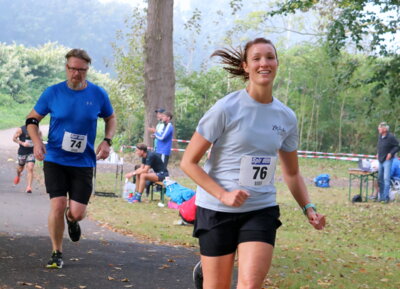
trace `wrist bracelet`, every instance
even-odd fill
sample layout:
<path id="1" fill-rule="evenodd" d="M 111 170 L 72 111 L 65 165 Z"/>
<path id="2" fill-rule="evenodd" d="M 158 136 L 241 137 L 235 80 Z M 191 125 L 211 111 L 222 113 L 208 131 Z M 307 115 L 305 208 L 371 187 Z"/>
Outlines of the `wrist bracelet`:
<path id="1" fill-rule="evenodd" d="M 308 208 L 313 208 L 314 211 L 317 212 L 316 206 L 312 203 L 310 203 L 306 204 L 302 209 L 305 216 L 307 214 L 307 212 L 306 212 Z"/>

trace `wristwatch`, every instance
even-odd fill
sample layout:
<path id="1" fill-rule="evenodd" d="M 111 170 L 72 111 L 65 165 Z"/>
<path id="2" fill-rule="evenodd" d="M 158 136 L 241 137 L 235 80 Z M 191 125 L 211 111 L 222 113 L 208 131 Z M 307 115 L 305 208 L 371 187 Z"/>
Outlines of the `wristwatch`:
<path id="1" fill-rule="evenodd" d="M 107 142 L 109 146 L 112 146 L 113 142 L 112 144 L 112 139 L 108 138 L 104 138 L 103 140 Z"/>

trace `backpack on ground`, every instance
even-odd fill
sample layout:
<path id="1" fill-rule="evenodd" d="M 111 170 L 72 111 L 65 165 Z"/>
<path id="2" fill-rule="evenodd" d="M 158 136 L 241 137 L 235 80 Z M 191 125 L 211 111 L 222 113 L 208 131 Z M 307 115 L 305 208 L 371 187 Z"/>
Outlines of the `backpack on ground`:
<path id="1" fill-rule="evenodd" d="M 197 206 L 195 204 L 196 195 L 195 195 L 189 199 L 189 200 L 182 203 L 179 208 L 179 214 L 182 219 L 186 222 L 192 224 L 194 223 L 196 215 L 196 210 Z"/>
<path id="2" fill-rule="evenodd" d="M 354 195 L 352 199 L 352 203 L 362 202 L 362 198 L 360 194 L 356 194 L 358 195 Z"/>
<path id="3" fill-rule="evenodd" d="M 327 188 L 331 186 L 329 185 L 330 179 L 330 175 L 328 174 L 321 174 L 314 178 L 314 182 L 317 187 Z"/>

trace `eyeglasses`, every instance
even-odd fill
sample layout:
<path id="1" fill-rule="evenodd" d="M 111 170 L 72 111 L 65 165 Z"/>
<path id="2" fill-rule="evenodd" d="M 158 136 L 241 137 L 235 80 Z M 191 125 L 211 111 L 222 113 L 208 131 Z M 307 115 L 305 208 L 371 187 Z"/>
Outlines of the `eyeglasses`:
<path id="1" fill-rule="evenodd" d="M 82 73 L 82 74 L 87 72 L 88 70 L 88 68 L 79 68 L 71 67 L 67 64 L 66 66 L 69 71 L 71 72 L 75 72 Z"/>

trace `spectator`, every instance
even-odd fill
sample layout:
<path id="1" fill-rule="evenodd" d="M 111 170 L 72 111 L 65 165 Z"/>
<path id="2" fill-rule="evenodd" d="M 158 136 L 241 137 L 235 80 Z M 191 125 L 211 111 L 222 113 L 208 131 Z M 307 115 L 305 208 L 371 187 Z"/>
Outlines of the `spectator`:
<path id="1" fill-rule="evenodd" d="M 395 136 L 389 132 L 389 125 L 385 122 L 379 123 L 378 130 L 379 134 L 377 148 L 377 157 L 379 162 L 378 179 L 380 199 L 382 203 L 389 203 L 389 193 L 391 181 L 391 177 L 390 176 L 393 159 L 397 151 L 399 151 L 399 143 Z"/>
<path id="2" fill-rule="evenodd" d="M 168 172 L 165 167 L 160 157 L 156 153 L 148 151 L 147 145 L 141 143 L 136 145 L 136 155 L 142 158 L 142 162 L 141 166 L 134 171 L 126 174 L 125 177 L 127 178 L 136 177 L 136 190 L 137 190 L 132 198 L 127 201 L 134 203 L 141 202 L 141 198 L 146 185 L 146 181 L 155 182 L 161 182 L 168 176 Z M 149 172 L 151 168 L 154 172 Z"/>
<path id="3" fill-rule="evenodd" d="M 155 151 L 159 156 L 163 162 L 166 169 L 168 164 L 169 158 L 171 151 L 172 145 L 172 141 L 174 130 L 174 128 L 171 122 L 173 116 L 171 112 L 166 111 L 161 114 L 161 117 L 164 124 L 164 128 L 161 132 L 155 131 L 157 130 L 153 128 L 149 128 L 149 129 L 154 135 L 157 140 L 157 147 Z"/>
<path id="4" fill-rule="evenodd" d="M 153 134 L 152 133 L 152 138 L 154 138 L 153 146 L 155 152 L 157 149 L 157 144 L 158 140 L 154 135 L 155 132 L 161 133 L 164 129 L 165 125 L 162 119 L 162 113 L 164 113 L 166 109 L 160 108 L 156 110 L 155 110 L 158 123 L 157 124 L 155 130 L 152 129 L 154 128 L 149 128 L 149 132 L 150 130 Z"/>

